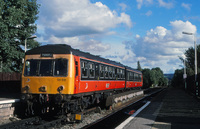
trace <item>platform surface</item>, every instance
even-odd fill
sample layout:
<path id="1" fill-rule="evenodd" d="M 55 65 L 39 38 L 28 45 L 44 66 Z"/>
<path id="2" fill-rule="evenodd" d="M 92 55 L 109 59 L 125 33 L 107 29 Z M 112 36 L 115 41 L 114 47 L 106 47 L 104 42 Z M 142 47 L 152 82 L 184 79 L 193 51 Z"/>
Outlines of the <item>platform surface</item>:
<path id="1" fill-rule="evenodd" d="M 19 102 L 20 97 L 20 93 L 14 93 L 4 92 L 0 92 L 0 104 L 10 103 Z"/>
<path id="2" fill-rule="evenodd" d="M 179 89 L 174 89 L 170 88 L 172 89 L 167 89 L 166 91 L 161 93 L 154 99 L 152 101 L 148 106 L 133 119 L 130 123 L 125 126 L 124 125 L 124 129 L 200 129 L 200 102 L 198 101 L 193 97 L 184 92 L 183 90 Z"/>

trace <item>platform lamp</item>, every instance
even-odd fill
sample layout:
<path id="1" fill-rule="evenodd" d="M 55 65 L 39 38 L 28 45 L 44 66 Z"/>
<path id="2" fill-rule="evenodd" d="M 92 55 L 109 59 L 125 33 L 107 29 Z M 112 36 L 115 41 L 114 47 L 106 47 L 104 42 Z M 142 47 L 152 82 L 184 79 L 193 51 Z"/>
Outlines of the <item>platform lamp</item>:
<path id="1" fill-rule="evenodd" d="M 27 38 L 25 38 L 25 51 L 26 53 L 27 45 L 27 40 L 29 39 L 33 39 L 38 37 L 35 35 L 32 36 Z"/>
<path id="2" fill-rule="evenodd" d="M 197 75 L 197 53 L 196 42 L 195 33 L 182 32 L 182 34 L 191 35 L 193 35 L 194 39 L 194 43 L 195 55 L 195 78 L 196 92 L 196 96 L 198 96 L 198 88 Z"/>

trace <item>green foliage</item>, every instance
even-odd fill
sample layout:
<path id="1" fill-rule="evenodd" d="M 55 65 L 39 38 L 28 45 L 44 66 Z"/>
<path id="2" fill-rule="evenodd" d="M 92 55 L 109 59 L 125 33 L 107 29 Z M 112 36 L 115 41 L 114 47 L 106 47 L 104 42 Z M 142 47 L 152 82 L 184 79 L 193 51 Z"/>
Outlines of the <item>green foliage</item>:
<path id="1" fill-rule="evenodd" d="M 142 71 L 142 70 L 139 60 L 137 63 L 137 70 Z"/>
<path id="2" fill-rule="evenodd" d="M 183 81 L 184 83 L 183 78 L 183 69 L 179 69 L 175 70 L 174 76 L 173 76 L 171 84 L 173 87 L 179 87 L 183 86 Z"/>
<path id="3" fill-rule="evenodd" d="M 162 70 L 158 67 L 154 68 L 150 69 L 152 70 L 148 69 L 144 69 L 142 70 L 143 76 L 143 86 L 144 88 L 148 88 L 152 86 L 167 86 L 168 82 L 167 78 L 165 78 Z"/>
<path id="4" fill-rule="evenodd" d="M 36 0 L 0 0 L 0 63 L 2 67 L 0 72 L 13 72 L 13 71 L 17 72 L 21 71 L 22 65 L 22 59 L 24 56 L 24 52 L 21 46 L 24 46 L 24 40 L 34 34 L 36 31 L 37 26 L 36 26 L 35 22 L 38 18 L 37 14 L 39 13 L 38 10 L 39 6 L 36 2 Z M 28 41 L 28 47 L 32 48 L 39 45 L 39 43 L 35 42 L 29 42 L 29 39 Z"/>

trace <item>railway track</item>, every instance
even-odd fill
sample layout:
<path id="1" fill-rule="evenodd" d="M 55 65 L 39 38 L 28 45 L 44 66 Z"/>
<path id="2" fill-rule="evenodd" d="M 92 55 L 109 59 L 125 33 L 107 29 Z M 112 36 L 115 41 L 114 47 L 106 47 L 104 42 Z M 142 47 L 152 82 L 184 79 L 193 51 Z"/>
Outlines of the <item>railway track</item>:
<path id="1" fill-rule="evenodd" d="M 121 107 L 121 109 L 117 110 L 105 117 L 88 125 L 83 127 L 85 129 L 94 129 L 111 128 L 116 128 L 121 123 L 133 114 L 138 112 L 136 111 L 141 108 L 144 105 L 150 103 L 150 100 L 163 90 L 164 89 L 160 89 L 155 91 L 154 91 L 148 94 L 134 102 L 125 107 Z"/>
<path id="2" fill-rule="evenodd" d="M 77 113 L 82 115 L 83 119 L 79 122 L 71 121 L 71 117 L 75 117 L 71 115 L 65 116 L 47 116 L 49 115 L 42 116 L 38 116 L 21 120 L 10 123 L 4 125 L 0 125 L 0 129 L 20 129 L 18 128 L 28 129 L 33 128 L 31 129 L 49 128 L 53 128 L 51 127 L 58 128 L 72 128 L 70 129 L 77 128 L 104 128 L 106 124 L 106 127 L 111 128 L 115 127 L 125 119 L 128 117 L 148 101 L 157 93 L 161 90 L 155 89 L 151 90 L 143 91 L 147 94 L 146 95 L 138 96 L 131 100 L 125 103 L 121 104 L 117 106 L 116 105 L 112 107 L 112 110 L 102 110 L 99 108 L 93 108 L 80 113 Z M 119 115 L 121 117 L 118 119 Z M 112 120 L 114 119 L 115 121 Z"/>

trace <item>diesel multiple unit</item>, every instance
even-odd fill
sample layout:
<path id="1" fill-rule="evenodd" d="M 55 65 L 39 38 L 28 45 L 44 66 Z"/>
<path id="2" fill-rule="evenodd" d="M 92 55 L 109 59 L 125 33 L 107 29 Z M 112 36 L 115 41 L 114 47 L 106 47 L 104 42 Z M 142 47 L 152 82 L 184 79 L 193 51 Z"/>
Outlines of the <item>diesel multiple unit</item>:
<path id="1" fill-rule="evenodd" d="M 143 78 L 141 72 L 129 67 L 125 66 L 120 63 L 113 61 L 97 56 L 75 49 L 71 48 L 71 46 L 59 44 L 60 45 L 47 45 L 38 47 L 33 49 L 26 52 L 24 65 L 23 69 L 21 93 L 22 92 L 21 100 L 27 103 L 26 112 L 30 114 L 39 113 L 43 113 L 49 111 L 59 112 L 64 113 L 74 112 L 82 110 L 92 105 L 99 104 L 103 104 L 107 103 L 106 107 L 113 103 L 108 104 L 107 99 L 109 96 L 123 92 L 128 90 L 132 90 L 136 88 L 141 88 L 143 83 Z"/>

